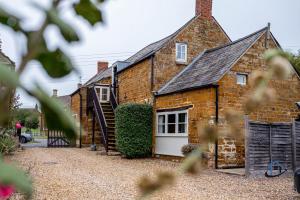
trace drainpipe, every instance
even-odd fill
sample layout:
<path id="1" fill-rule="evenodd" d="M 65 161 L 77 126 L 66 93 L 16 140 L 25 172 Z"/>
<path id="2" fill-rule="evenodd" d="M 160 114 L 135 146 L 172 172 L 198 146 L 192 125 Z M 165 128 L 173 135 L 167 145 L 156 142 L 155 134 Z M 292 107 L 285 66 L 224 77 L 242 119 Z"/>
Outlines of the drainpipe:
<path id="1" fill-rule="evenodd" d="M 215 99 L 216 97 L 215 102 L 215 120 L 216 126 L 218 126 L 219 120 L 219 85 L 215 85 L 214 88 L 215 86 Z M 215 143 L 215 167 L 216 169 L 220 168 L 218 166 L 218 138 L 216 138 Z"/>
<path id="2" fill-rule="evenodd" d="M 153 94 L 154 86 L 154 55 L 152 55 L 151 58 L 151 91 Z"/>
<path id="3" fill-rule="evenodd" d="M 82 148 L 82 98 L 81 89 L 79 89 L 80 103 L 80 136 L 79 137 L 80 143 L 79 147 Z"/>

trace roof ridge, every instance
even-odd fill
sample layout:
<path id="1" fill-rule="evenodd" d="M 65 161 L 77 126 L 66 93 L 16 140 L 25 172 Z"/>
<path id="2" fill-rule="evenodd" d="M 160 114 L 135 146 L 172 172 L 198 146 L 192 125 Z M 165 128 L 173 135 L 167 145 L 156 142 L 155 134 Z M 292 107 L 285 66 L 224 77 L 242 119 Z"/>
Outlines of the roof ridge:
<path id="1" fill-rule="evenodd" d="M 170 36 L 170 39 L 174 37 L 176 35 L 185 27 L 192 21 L 198 17 L 199 16 L 195 16 L 192 18 L 177 30 L 171 34 L 161 39 L 151 43 L 146 46 L 138 51 L 134 54 L 125 60 L 123 61 L 127 62 L 127 60 L 128 60 L 136 55 L 140 52 L 152 45 L 156 44 L 163 41 L 164 40 L 168 39 Z M 147 55 L 151 54 L 152 53 L 154 52 L 152 51 L 150 51 Z M 167 41 L 163 43 L 162 46 L 166 43 L 167 43 Z M 160 49 L 162 48 L 157 48 L 159 49 L 153 50 L 156 51 Z"/>
<path id="2" fill-rule="evenodd" d="M 239 42 L 249 38 L 265 30 L 266 31 L 268 27 L 265 27 L 251 34 L 246 36 L 234 41 L 224 45 L 221 45 L 221 46 L 210 49 L 207 50 L 207 53 L 217 50 L 233 45 Z"/>

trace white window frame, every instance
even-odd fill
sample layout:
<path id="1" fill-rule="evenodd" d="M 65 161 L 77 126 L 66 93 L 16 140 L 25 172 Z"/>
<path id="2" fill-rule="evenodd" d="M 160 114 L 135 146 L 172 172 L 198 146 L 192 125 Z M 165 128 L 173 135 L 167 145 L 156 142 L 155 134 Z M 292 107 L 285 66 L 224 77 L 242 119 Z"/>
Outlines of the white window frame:
<path id="1" fill-rule="evenodd" d="M 237 73 L 236 76 L 236 82 L 237 84 L 242 86 L 246 86 L 248 81 L 248 74 L 242 73 Z M 241 76 L 245 77 L 245 82 L 239 82 L 239 76 Z"/>
<path id="2" fill-rule="evenodd" d="M 187 57 L 188 45 L 185 43 L 176 43 L 176 52 L 175 59 L 176 57 L 176 62 L 181 63 L 187 63 Z M 180 51 L 181 57 L 183 53 L 182 51 L 182 47 L 185 46 L 184 58 L 178 58 L 177 56 L 179 49 Z"/>
<path id="3" fill-rule="evenodd" d="M 189 122 L 188 114 L 188 110 L 181 110 L 183 111 L 178 111 L 162 112 L 158 112 L 156 115 L 156 136 L 165 137 L 184 137 L 188 136 Z M 179 123 L 179 114 L 183 114 L 182 113 L 186 114 L 186 128 L 185 133 L 178 133 Z M 168 115 L 171 115 L 169 114 L 174 114 L 176 115 L 175 124 L 175 133 L 168 133 Z M 160 115 L 164 115 L 165 117 L 165 132 L 167 133 L 159 133 L 158 119 Z"/>

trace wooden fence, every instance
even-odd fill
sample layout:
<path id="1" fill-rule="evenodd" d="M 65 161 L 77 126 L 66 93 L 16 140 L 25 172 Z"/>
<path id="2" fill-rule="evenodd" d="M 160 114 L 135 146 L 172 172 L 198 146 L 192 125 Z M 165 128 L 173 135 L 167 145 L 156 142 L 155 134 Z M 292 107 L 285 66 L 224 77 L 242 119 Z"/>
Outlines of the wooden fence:
<path id="1" fill-rule="evenodd" d="M 279 161 L 280 164 L 288 169 L 289 172 L 296 168 L 300 167 L 300 122 L 295 121 L 292 123 L 267 123 L 250 121 L 246 121 L 246 162 L 245 164 L 246 168 L 246 172 L 248 175 L 253 174 L 263 174 L 267 169 L 268 165 L 270 161 Z"/>

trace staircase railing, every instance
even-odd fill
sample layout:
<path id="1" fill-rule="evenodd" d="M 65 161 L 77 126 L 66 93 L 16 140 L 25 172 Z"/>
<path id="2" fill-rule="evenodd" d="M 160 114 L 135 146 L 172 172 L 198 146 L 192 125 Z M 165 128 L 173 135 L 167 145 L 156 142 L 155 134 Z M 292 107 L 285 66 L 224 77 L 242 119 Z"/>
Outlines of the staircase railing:
<path id="1" fill-rule="evenodd" d="M 97 118 L 99 124 L 101 129 L 102 139 L 103 144 L 107 152 L 108 150 L 108 140 L 107 125 L 103 110 L 97 95 L 97 93 L 94 87 L 90 89 L 92 90 L 91 91 L 93 99 L 93 104 Z"/>
<path id="2" fill-rule="evenodd" d="M 115 94 L 114 93 L 112 87 L 110 87 L 110 100 L 112 107 L 114 111 L 114 113 L 118 105 Z"/>

